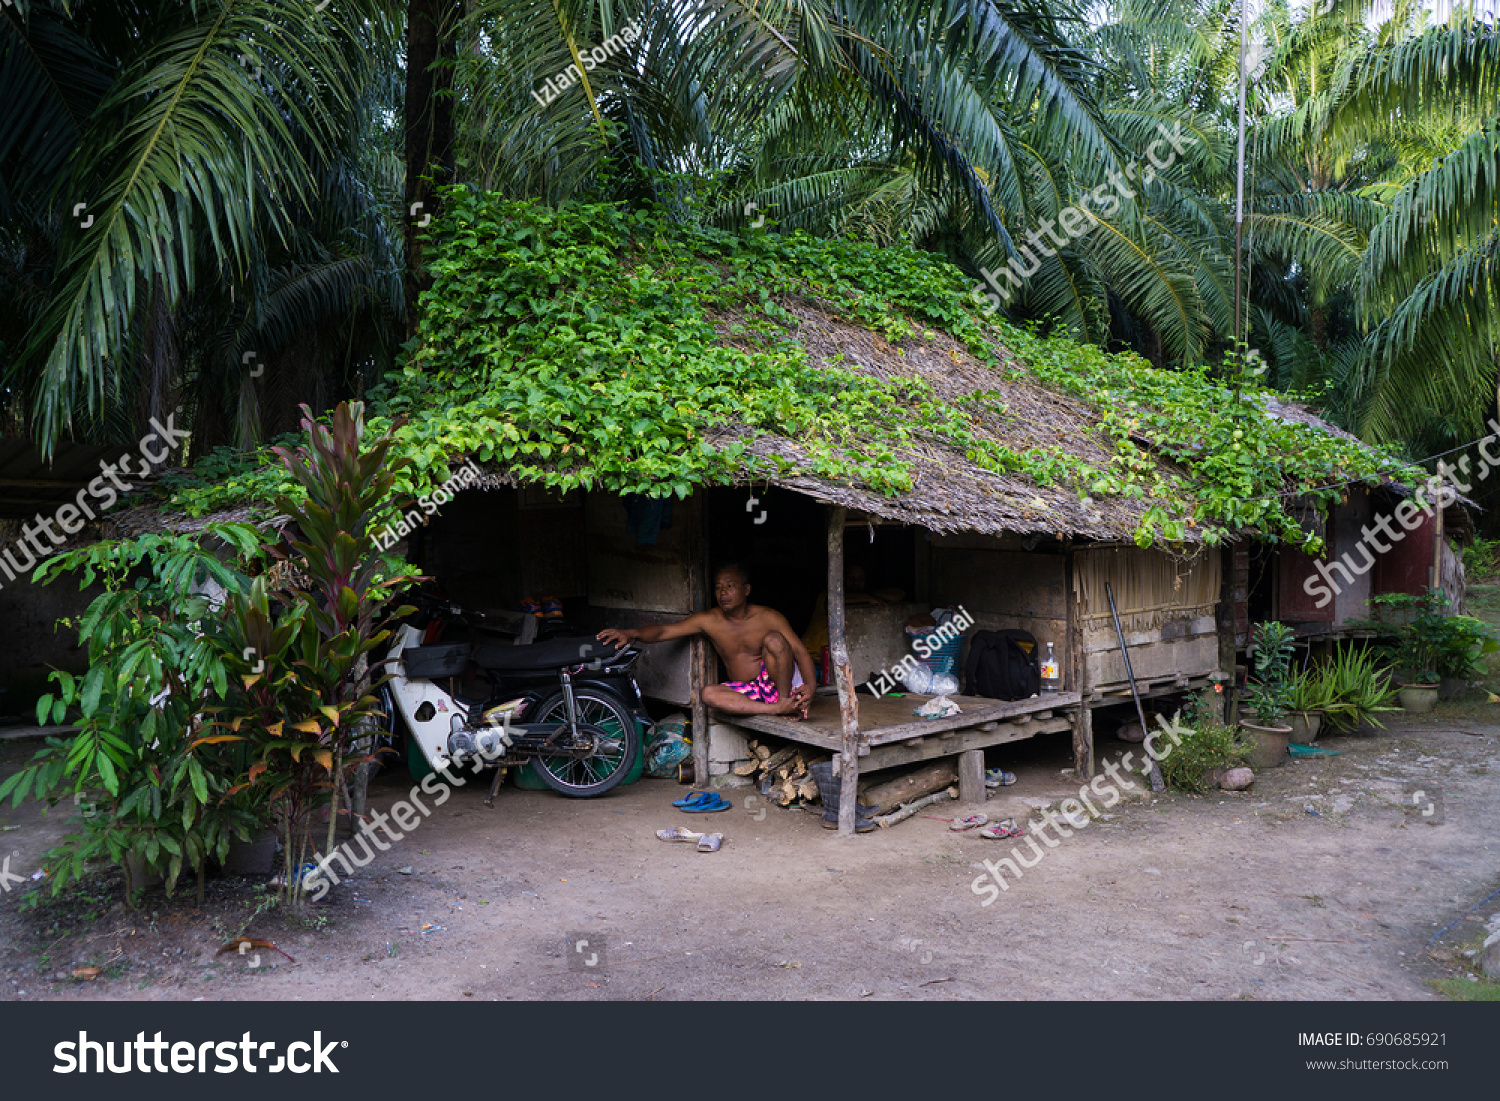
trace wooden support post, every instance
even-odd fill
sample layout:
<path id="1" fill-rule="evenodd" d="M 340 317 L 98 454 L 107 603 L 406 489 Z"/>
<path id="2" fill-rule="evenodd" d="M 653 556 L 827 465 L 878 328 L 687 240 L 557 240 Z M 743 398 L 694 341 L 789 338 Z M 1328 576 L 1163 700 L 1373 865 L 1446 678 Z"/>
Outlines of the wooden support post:
<path id="1" fill-rule="evenodd" d="M 714 659 L 708 639 L 700 634 L 692 638 L 690 644 L 690 682 L 694 787 L 706 788 L 710 784 L 709 767 L 709 711 L 702 698 L 702 688 L 713 681 Z M 699 611 L 707 607 L 708 569 L 705 525 L 706 503 L 701 489 L 694 497 L 686 550 L 688 568 L 689 598 L 693 611 Z"/>
<path id="2" fill-rule="evenodd" d="M 706 675 L 705 671 L 712 656 L 708 652 L 708 642 L 701 636 L 693 638 L 690 643 L 690 664 L 691 718 L 693 735 L 692 756 L 694 771 L 694 787 L 706 787 L 709 783 L 709 732 L 710 720 L 709 711 L 702 698 L 702 688 L 710 682 L 711 675 Z"/>
<path id="3" fill-rule="evenodd" d="M 1088 705 L 1090 690 L 1084 629 L 1078 622 L 1078 595 L 1075 589 L 1075 549 L 1067 553 L 1065 572 L 1065 603 L 1071 684 L 1065 687 L 1080 692 L 1080 700 L 1073 723 L 1074 767 L 1079 778 L 1084 781 L 1093 780 L 1095 764 L 1092 725 L 1092 712 Z"/>
<path id="4" fill-rule="evenodd" d="M 1082 701 L 1074 715 L 1073 728 L 1074 767 L 1079 778 L 1084 781 L 1092 780 L 1095 774 L 1095 763 L 1092 727 L 1092 710 Z"/>
<path id="5" fill-rule="evenodd" d="M 843 551 L 846 508 L 832 505 L 829 509 L 828 544 L 828 606 L 830 655 L 839 696 L 841 723 L 839 834 L 851 836 L 855 833 L 858 797 L 858 767 L 859 733 L 856 695 L 848 655 L 845 616 L 844 561 Z"/>
<path id="6" fill-rule="evenodd" d="M 1232 686 L 1237 662 L 1237 629 L 1235 580 L 1236 542 L 1226 542 L 1221 551 L 1221 583 L 1219 599 L 1216 609 L 1216 626 L 1219 670 L 1229 675 L 1228 685 Z M 1232 692 L 1225 692 L 1223 717 L 1230 720 L 1228 706 Z"/>
<path id="7" fill-rule="evenodd" d="M 968 749 L 959 754 L 958 777 L 959 781 L 960 801 L 965 804 L 984 804 L 986 794 L 984 770 L 984 751 L 980 749 Z"/>
<path id="8" fill-rule="evenodd" d="M 1061 657 L 1063 682 L 1061 686 L 1064 691 L 1076 691 L 1080 684 L 1079 675 L 1080 671 L 1079 651 L 1081 646 L 1080 631 L 1077 626 L 1076 603 L 1074 596 L 1074 565 L 1072 548 L 1067 548 L 1064 554 L 1064 610 L 1065 624 L 1064 653 Z"/>
<path id="9" fill-rule="evenodd" d="M 1430 587 L 1437 589 L 1442 588 L 1442 565 L 1444 541 L 1444 511 L 1443 504 L 1444 490 L 1448 489 L 1446 481 L 1440 481 L 1434 508 L 1434 544 L 1433 555 L 1434 559 L 1430 575 Z M 1440 462 L 1440 470 L 1444 469 Z"/>

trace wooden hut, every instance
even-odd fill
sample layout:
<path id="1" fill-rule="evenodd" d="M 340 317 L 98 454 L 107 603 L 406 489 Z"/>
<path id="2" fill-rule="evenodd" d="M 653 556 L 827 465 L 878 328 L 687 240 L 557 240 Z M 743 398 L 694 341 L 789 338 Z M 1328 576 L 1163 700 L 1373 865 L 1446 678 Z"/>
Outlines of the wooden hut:
<path id="1" fill-rule="evenodd" d="M 1199 474 L 1239 442 L 1203 434 L 1249 433 L 1257 491 L 1323 494 L 1351 470 L 1382 480 L 1362 447 L 1294 414 L 1262 416 L 1265 392 L 1246 386 L 1244 400 L 1202 372 L 1154 371 L 1143 361 L 1060 340 L 1044 341 L 975 316 L 965 276 L 929 253 L 789 235 L 734 236 L 605 205 L 554 210 L 470 194 L 432 226 L 434 284 L 409 361 L 382 402 L 411 418 L 401 439 L 436 482 L 432 463 L 478 458 L 483 475 L 411 538 L 409 555 L 466 606 L 512 610 L 523 597 L 557 597 L 578 630 L 655 622 L 703 607 L 715 561 L 755 559 L 754 600 L 780 609 L 799 629 L 824 595 L 833 683 L 804 723 L 764 716 L 712 726 L 698 691 L 718 675 L 705 642 L 652 647 L 638 670 L 647 695 L 693 708 L 700 777 L 747 732 L 767 732 L 839 753 L 844 830 L 852 829 L 858 773 L 939 757 L 959 758 L 965 797 L 980 798 L 985 747 L 1032 736 L 1070 736 L 1078 771 L 1091 775 L 1093 709 L 1129 698 L 1120 632 L 1145 695 L 1200 686 L 1233 661 L 1235 589 L 1202 524 L 1272 539 L 1253 525 L 1277 516 L 1225 506 L 1223 481 Z M 907 652 L 904 626 L 914 611 L 961 605 L 980 627 L 1022 627 L 1061 657 L 1061 690 L 1016 702 L 960 697 L 961 714 L 923 722 L 912 717 L 912 701 L 856 695 L 854 687 Z M 844 600 L 845 561 L 858 554 L 875 589 L 900 590 L 891 603 L 856 606 Z"/>
<path id="2" fill-rule="evenodd" d="M 1234 593 L 1224 583 L 1225 548 L 1207 545 L 1191 527 L 1175 544 L 1141 548 L 1134 539 L 1149 508 L 1175 513 L 1179 504 L 1146 494 L 1091 502 L 1071 490 L 988 469 L 949 445 L 919 437 L 908 454 L 914 478 L 910 492 L 891 496 L 810 474 L 803 446 L 795 439 L 728 428 L 719 437 L 746 443 L 746 466 L 763 471 L 770 456 L 782 472 L 760 482 L 729 480 L 666 504 L 594 490 L 555 495 L 519 483 L 501 463 L 485 464 L 477 488 L 461 494 L 424 529 L 412 554 L 463 603 L 510 608 L 525 596 L 556 595 L 581 627 L 636 626 L 677 618 L 704 607 L 715 562 L 749 559 L 757 568 L 751 600 L 778 608 L 800 630 L 820 594 L 826 593 L 834 684 L 819 692 L 808 719 L 708 715 L 698 698 L 703 685 L 720 679 L 715 656 L 703 639 L 650 646 L 637 671 L 646 695 L 693 710 L 698 776 L 710 776 L 743 754 L 746 737 L 770 735 L 835 753 L 845 791 L 853 792 L 862 773 L 944 757 L 958 757 L 963 799 L 982 800 L 984 749 L 1042 735 L 1070 737 L 1075 765 L 1084 779 L 1093 776 L 1092 711 L 1131 699 L 1120 635 L 1122 631 L 1140 694 L 1147 697 L 1204 687 L 1234 660 Z M 1022 371 L 987 367 L 942 333 L 900 353 L 867 330 L 801 304 L 801 323 L 810 353 L 883 378 L 898 372 L 919 376 L 945 401 L 983 390 L 1005 414 L 975 414 L 980 446 L 1017 450 L 1045 443 L 1100 467 L 1110 462 L 1095 412 L 1083 402 L 1045 388 Z M 978 628 L 1021 628 L 1055 649 L 1063 668 L 1061 689 L 1017 702 L 959 696 L 960 714 L 936 721 L 913 718 L 914 696 L 875 698 L 854 688 L 899 662 L 911 643 L 903 629 L 909 617 L 937 606 L 963 607 Z M 901 598 L 880 604 L 845 604 L 845 564 L 853 559 L 865 566 L 871 589 L 901 590 Z M 853 830 L 852 808 L 841 828 Z"/>

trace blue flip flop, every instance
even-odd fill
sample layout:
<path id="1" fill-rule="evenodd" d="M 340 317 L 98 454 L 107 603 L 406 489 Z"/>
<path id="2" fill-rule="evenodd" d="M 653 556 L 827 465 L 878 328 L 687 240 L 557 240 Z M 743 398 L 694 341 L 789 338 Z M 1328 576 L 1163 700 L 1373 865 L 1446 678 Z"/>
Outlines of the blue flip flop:
<path id="1" fill-rule="evenodd" d="M 672 805 L 679 808 L 683 808 L 694 805 L 712 797 L 714 793 L 704 790 L 694 790 L 681 800 L 674 801 Z"/>
<path id="2" fill-rule="evenodd" d="M 709 793 L 708 797 L 681 808 L 686 813 L 706 813 L 724 811 L 730 809 L 732 804 L 717 793 Z"/>

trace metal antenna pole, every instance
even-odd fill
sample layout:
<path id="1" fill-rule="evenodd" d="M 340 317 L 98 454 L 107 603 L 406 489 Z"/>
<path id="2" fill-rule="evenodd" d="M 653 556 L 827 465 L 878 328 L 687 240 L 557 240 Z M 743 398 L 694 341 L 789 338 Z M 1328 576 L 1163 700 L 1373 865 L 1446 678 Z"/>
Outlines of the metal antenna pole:
<path id="1" fill-rule="evenodd" d="M 1234 289 L 1233 346 L 1236 356 L 1235 402 L 1237 406 L 1240 398 L 1240 377 L 1243 371 L 1243 365 L 1238 358 L 1243 352 L 1243 260 L 1245 137 L 1249 4 L 1248 0 L 1241 0 L 1240 28 L 1238 119 L 1237 131 L 1236 198 L 1234 257 Z"/>

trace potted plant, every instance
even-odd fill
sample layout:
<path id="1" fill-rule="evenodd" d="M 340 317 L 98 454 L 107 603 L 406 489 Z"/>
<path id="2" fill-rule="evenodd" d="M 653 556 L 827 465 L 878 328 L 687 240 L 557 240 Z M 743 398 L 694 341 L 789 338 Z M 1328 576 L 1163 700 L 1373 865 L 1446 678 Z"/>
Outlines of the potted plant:
<path id="1" fill-rule="evenodd" d="M 1323 722 L 1325 707 L 1334 702 L 1332 681 L 1326 666 L 1317 666 L 1293 675 L 1291 682 L 1291 694 L 1288 721 L 1292 729 L 1290 741 L 1297 744 L 1310 744 L 1315 742 Z"/>
<path id="2" fill-rule="evenodd" d="M 1284 722 L 1292 704 L 1292 680 L 1291 665 L 1294 646 L 1292 629 L 1276 620 L 1260 624 L 1256 634 L 1254 659 L 1255 679 L 1246 700 L 1255 713 L 1256 723 L 1242 722 L 1257 747 L 1249 758 L 1252 768 L 1279 767 L 1285 763 L 1292 728 Z"/>
<path id="3" fill-rule="evenodd" d="M 1390 683 L 1390 674 L 1377 668 L 1376 654 L 1366 649 L 1346 648 L 1322 668 L 1328 687 L 1323 709 L 1325 722 L 1331 731 L 1339 733 L 1370 732 L 1383 725 L 1377 713 L 1396 710 L 1392 703 L 1395 693 Z"/>
<path id="4" fill-rule="evenodd" d="M 1440 590 L 1429 588 L 1420 596 L 1405 594 L 1385 594 L 1372 598 L 1371 602 L 1377 609 L 1377 616 L 1394 629 L 1394 642 L 1388 647 L 1392 662 L 1398 671 L 1399 696 L 1402 706 L 1408 711 L 1423 713 L 1430 711 L 1437 703 L 1440 679 L 1437 667 L 1444 649 L 1447 633 L 1443 611 L 1447 602 Z"/>
<path id="5" fill-rule="evenodd" d="M 1483 622 L 1471 616 L 1454 615 L 1444 617 L 1436 666 L 1440 679 L 1439 699 L 1456 699 L 1464 693 L 1471 678 L 1485 672 L 1483 656 L 1500 650 L 1500 644 Z"/>

